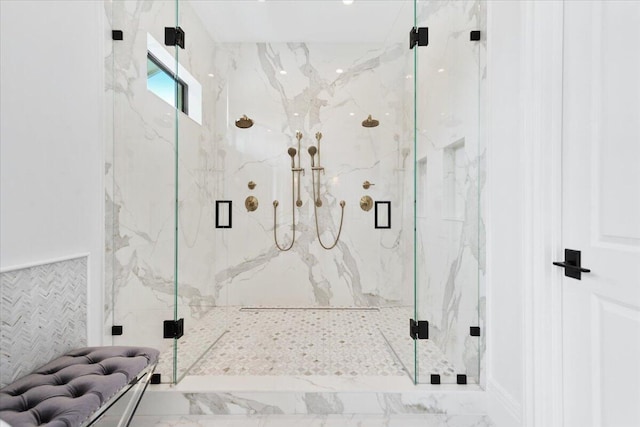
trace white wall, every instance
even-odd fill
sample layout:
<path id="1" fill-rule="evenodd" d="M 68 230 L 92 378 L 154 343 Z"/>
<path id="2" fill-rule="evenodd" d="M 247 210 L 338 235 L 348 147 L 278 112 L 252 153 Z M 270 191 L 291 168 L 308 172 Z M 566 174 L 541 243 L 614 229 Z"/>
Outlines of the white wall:
<path id="1" fill-rule="evenodd" d="M 523 85 L 520 50 L 524 35 L 520 20 L 522 4 L 518 2 L 505 2 L 495 1 L 488 4 L 487 56 L 488 94 L 488 150 L 487 181 L 488 191 L 487 286 L 488 290 L 487 319 L 487 388 L 493 397 L 490 415 L 498 425 L 513 426 L 521 424 L 524 392 L 523 296 L 523 283 L 520 279 L 523 268 L 523 234 L 524 212 L 522 208 L 522 162 L 524 126 L 521 119 L 522 109 L 521 91 Z"/>
<path id="2" fill-rule="evenodd" d="M 90 345 L 101 341 L 103 253 L 103 118 L 103 42 L 101 1 L 1 1 L 0 5 L 1 75 L 1 139 L 0 246 L 0 267 L 4 270 L 17 266 L 37 263 L 78 254 L 89 254 L 88 275 L 88 340 Z"/>

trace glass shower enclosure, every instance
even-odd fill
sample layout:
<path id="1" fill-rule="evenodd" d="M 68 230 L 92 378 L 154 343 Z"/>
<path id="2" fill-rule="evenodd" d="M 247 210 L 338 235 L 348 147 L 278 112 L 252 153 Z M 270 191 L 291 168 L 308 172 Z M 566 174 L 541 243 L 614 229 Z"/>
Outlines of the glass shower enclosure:
<path id="1" fill-rule="evenodd" d="M 106 63 L 111 121 L 106 169 L 106 273 L 105 340 L 117 345 L 146 345 L 161 349 L 160 381 L 173 384 L 190 375 L 303 376 L 408 376 L 416 383 L 482 383 L 484 234 L 481 216 L 484 157 L 481 108 L 484 76 L 484 8 L 479 1 L 283 1 L 105 1 L 110 30 L 122 30 L 123 39 L 110 41 Z M 428 339 L 411 339 L 409 320 L 428 321 Z M 411 28 L 428 28 L 428 45 L 409 48 Z"/>

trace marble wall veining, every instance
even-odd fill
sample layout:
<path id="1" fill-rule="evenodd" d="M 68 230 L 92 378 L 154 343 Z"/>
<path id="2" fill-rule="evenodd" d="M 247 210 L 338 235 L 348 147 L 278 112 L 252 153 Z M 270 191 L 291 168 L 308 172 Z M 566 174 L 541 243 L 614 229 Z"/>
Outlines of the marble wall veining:
<path id="1" fill-rule="evenodd" d="M 296 43 L 244 43 L 219 45 L 215 74 L 222 76 L 223 94 L 218 100 L 217 115 L 216 140 L 224 155 L 223 163 L 225 179 L 222 198 L 234 200 L 234 228 L 220 231 L 218 253 L 225 253 L 215 261 L 217 289 L 228 294 L 228 304 L 247 306 L 312 307 L 386 306 L 410 303 L 411 273 L 410 227 L 410 169 L 403 169 L 411 142 L 410 134 L 402 125 L 408 111 L 403 108 L 403 88 L 406 72 L 407 46 L 394 43 L 389 45 Z M 281 245 L 288 244 L 292 236 L 291 168 L 287 148 L 297 148 L 295 133 L 302 132 L 300 164 L 306 170 L 300 181 L 302 206 L 296 208 L 296 240 L 290 252 L 281 252 L 274 246 L 274 200 L 278 200 L 277 233 Z M 346 202 L 343 227 L 339 243 L 331 252 L 321 248 L 316 234 L 310 157 L 307 151 L 311 145 L 317 146 L 315 132 L 321 132 L 321 161 L 325 171 L 319 178 L 322 206 L 317 209 L 321 237 L 326 246 L 334 241 L 340 224 L 340 199 Z M 390 230 L 374 229 L 374 212 L 360 210 L 359 199 L 368 194 L 375 200 L 392 200 L 393 224 Z M 255 125 L 249 129 L 237 129 L 232 121 L 244 114 L 254 119 Z M 250 195 L 257 196 L 261 205 L 256 212 L 246 212 L 243 199 Z M 377 128 L 365 128 L 360 124 L 370 113 L 381 122 Z M 376 184 L 366 191 L 361 185 L 367 180 Z M 246 187 L 249 180 L 258 184 L 252 192 Z"/>

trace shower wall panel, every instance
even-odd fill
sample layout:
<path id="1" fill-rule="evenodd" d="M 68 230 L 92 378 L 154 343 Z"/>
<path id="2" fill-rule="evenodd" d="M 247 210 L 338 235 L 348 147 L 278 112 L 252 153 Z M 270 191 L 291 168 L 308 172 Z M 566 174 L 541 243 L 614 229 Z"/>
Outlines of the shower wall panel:
<path id="1" fill-rule="evenodd" d="M 482 125 L 482 105 L 485 74 L 485 3 L 478 1 L 419 1 L 418 6 L 418 25 L 429 25 L 430 45 L 418 51 L 417 136 L 417 306 L 420 319 L 430 321 L 430 337 L 447 356 L 452 363 L 455 374 L 467 374 L 469 382 L 478 382 L 484 339 L 470 335 L 470 326 L 484 326 L 484 271 L 485 237 L 482 203 L 485 180 L 485 145 Z M 470 41 L 471 30 L 481 30 L 482 41 Z M 430 373 L 420 369 L 419 376 L 421 382 L 428 382 Z M 457 382 L 454 375 L 442 382 Z"/>
<path id="2" fill-rule="evenodd" d="M 178 255 L 178 291 L 179 317 L 184 317 L 188 325 L 216 304 L 213 264 L 215 245 L 215 200 L 220 190 L 215 179 L 216 146 L 213 128 L 216 104 L 212 101 L 204 102 L 202 126 L 180 112 L 177 116 L 175 109 L 147 89 L 147 33 L 163 44 L 164 28 L 176 25 L 175 2 L 163 1 L 105 1 L 105 9 L 111 29 L 123 30 L 124 40 L 115 42 L 105 62 L 108 83 L 107 95 L 113 99 L 113 135 L 107 148 L 106 178 L 107 260 L 106 317 L 105 332 L 110 331 L 113 324 L 125 326 L 123 335 L 112 337 L 114 344 L 134 344 L 163 348 L 173 342 L 163 338 L 163 321 L 174 317 L 175 192 L 176 188 L 175 165 L 176 141 L 179 140 Z M 214 43 L 186 4 L 180 12 L 189 20 L 188 42 L 191 49 L 179 50 L 179 62 L 202 84 L 203 99 L 214 99 L 217 92 L 215 80 L 208 76 L 213 68 Z M 174 56 L 174 48 L 166 47 L 167 51 Z"/>
<path id="3" fill-rule="evenodd" d="M 358 307 L 412 305 L 411 178 L 411 131 L 406 125 L 413 110 L 405 105 L 407 73 L 406 44 L 372 45 L 358 44 L 280 43 L 219 44 L 216 56 L 216 78 L 223 90 L 217 99 L 216 142 L 226 184 L 223 197 L 234 201 L 233 228 L 219 231 L 226 237 L 218 252 L 228 253 L 227 263 L 214 261 L 215 281 L 218 291 L 227 290 L 229 305 L 295 307 Z M 286 154 L 289 147 L 297 148 L 296 131 L 303 133 L 300 157 L 305 173 L 301 178 L 301 207 L 296 207 L 296 240 L 290 252 L 280 252 L 274 244 L 274 200 L 278 200 L 277 233 L 281 246 L 289 243 L 292 236 L 291 158 Z M 332 244 L 339 229 L 341 199 L 346 201 L 344 224 L 338 245 L 330 252 L 321 248 L 316 235 L 309 146 L 317 146 L 316 132 L 322 132 L 320 161 L 325 170 L 319 177 L 322 206 L 317 209 L 319 228 L 323 242 Z M 392 228 L 387 230 L 374 229 L 374 211 L 364 212 L 358 204 L 363 195 L 392 203 Z M 245 113 L 256 122 L 251 129 L 237 129 L 232 123 Z M 244 207 L 244 199 L 252 194 L 261 202 L 257 211 L 249 213 Z M 360 123 L 370 114 L 381 122 L 377 128 L 364 128 Z M 253 191 L 246 188 L 249 180 L 258 184 Z M 367 190 L 362 187 L 366 180 L 376 184 Z"/>

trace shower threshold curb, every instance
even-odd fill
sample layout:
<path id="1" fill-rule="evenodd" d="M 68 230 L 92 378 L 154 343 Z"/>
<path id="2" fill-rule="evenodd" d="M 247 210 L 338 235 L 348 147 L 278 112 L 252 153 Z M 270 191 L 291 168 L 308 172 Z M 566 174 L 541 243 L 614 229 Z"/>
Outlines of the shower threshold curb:
<path id="1" fill-rule="evenodd" d="M 354 414 L 365 415 L 420 414 L 461 415 L 483 417 L 487 415 L 487 395 L 478 385 L 414 385 L 410 379 L 403 377 L 362 377 L 358 378 L 312 377 L 240 377 L 202 376 L 198 377 L 187 377 L 177 385 L 164 384 L 151 386 L 138 411 L 139 415 L 185 416 L 190 415 L 242 415 L 246 416 L 271 414 L 292 415 L 343 415 Z"/>

